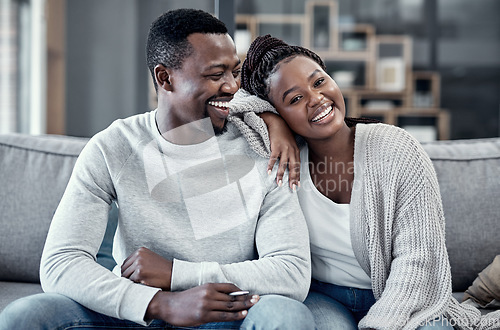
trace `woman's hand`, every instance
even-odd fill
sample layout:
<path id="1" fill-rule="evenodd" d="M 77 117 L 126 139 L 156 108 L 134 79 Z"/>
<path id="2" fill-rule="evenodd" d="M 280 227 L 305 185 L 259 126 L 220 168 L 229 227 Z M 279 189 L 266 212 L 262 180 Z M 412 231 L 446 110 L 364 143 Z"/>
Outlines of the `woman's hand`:
<path id="1" fill-rule="evenodd" d="M 300 184 L 300 152 L 293 134 L 289 127 L 283 119 L 277 115 L 269 112 L 266 112 L 258 115 L 264 120 L 268 128 L 271 147 L 271 156 L 268 165 L 268 173 L 270 173 L 279 158 L 279 163 L 276 180 L 280 187 L 283 183 L 283 176 L 286 169 L 288 168 L 289 172 L 289 186 L 294 192 Z"/>

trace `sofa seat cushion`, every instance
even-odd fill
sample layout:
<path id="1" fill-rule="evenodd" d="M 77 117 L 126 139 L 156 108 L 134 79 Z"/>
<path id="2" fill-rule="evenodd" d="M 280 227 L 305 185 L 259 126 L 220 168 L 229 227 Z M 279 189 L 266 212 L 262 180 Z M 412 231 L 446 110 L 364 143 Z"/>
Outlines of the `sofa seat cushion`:
<path id="1" fill-rule="evenodd" d="M 11 302 L 17 299 L 30 295 L 37 294 L 43 292 L 40 284 L 32 283 L 8 282 L 0 281 L 0 312 Z"/>

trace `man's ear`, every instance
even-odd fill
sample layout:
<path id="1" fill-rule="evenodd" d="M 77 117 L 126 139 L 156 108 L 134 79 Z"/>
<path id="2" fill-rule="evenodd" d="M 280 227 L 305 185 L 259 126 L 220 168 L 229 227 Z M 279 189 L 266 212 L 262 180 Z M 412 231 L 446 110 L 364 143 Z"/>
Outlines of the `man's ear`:
<path id="1" fill-rule="evenodd" d="M 154 69 L 154 73 L 156 81 L 158 88 L 162 88 L 167 91 L 171 91 L 173 90 L 172 85 L 170 81 L 170 71 L 161 64 L 157 65 L 156 65 Z"/>

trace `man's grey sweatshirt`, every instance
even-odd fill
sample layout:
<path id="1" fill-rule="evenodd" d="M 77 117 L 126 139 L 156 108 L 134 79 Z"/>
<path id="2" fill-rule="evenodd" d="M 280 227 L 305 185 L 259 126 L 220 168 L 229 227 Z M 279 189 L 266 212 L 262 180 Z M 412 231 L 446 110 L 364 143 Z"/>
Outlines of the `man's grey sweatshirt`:
<path id="1" fill-rule="evenodd" d="M 138 284 L 120 276 L 120 266 L 129 255 L 140 247 L 146 247 L 168 259 L 174 260 L 171 284 L 172 291 L 184 290 L 209 282 L 231 283 L 254 294 L 281 294 L 302 301 L 307 295 L 311 274 L 308 230 L 295 193 L 285 186 L 279 188 L 275 181 L 275 174 L 267 175 L 267 160 L 254 153 L 233 124 L 228 123 L 228 132 L 195 145 L 178 145 L 167 142 L 158 132 L 155 119 L 156 110 L 115 122 L 88 142 L 78 159 L 64 195 L 53 218 L 42 257 L 40 274 L 43 291 L 60 293 L 95 311 L 111 316 L 145 324 L 144 317 L 148 305 L 153 297 L 160 289 Z M 113 255 L 118 266 L 111 272 L 96 263 L 96 256 L 105 232 L 110 206 L 114 201 L 118 204 L 119 220 L 113 246 Z"/>

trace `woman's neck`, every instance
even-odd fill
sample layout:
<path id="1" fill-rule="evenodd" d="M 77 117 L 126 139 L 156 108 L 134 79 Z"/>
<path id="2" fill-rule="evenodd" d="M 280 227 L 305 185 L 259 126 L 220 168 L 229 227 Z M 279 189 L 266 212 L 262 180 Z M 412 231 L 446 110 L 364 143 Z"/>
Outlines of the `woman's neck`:
<path id="1" fill-rule="evenodd" d="M 306 139 L 309 149 L 310 161 L 314 163 L 323 162 L 326 160 L 343 161 L 352 161 L 354 150 L 354 139 L 355 127 L 350 128 L 345 124 L 339 131 L 327 139 L 318 140 L 314 139 Z"/>

